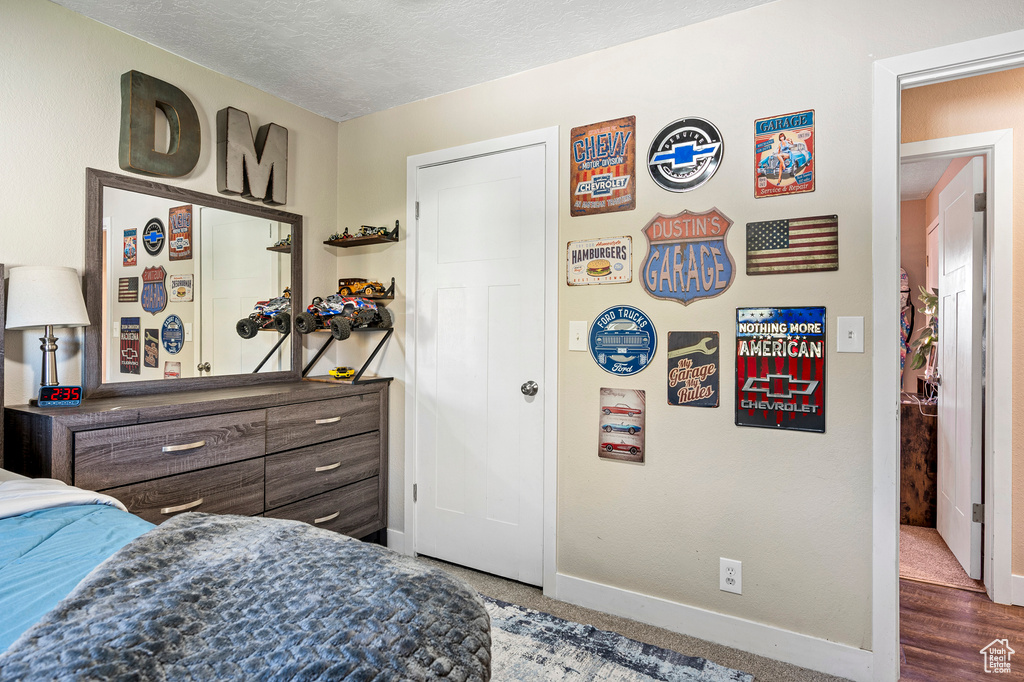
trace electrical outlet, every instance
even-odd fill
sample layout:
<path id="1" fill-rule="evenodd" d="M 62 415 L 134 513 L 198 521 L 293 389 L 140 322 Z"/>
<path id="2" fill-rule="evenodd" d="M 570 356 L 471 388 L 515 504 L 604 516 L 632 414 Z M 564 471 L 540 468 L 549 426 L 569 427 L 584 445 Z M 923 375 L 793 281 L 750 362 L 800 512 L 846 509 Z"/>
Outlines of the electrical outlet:
<path id="1" fill-rule="evenodd" d="M 569 351 L 587 351 L 587 321 L 569 321 Z"/>
<path id="2" fill-rule="evenodd" d="M 720 590 L 738 594 L 742 594 L 742 562 L 730 559 L 720 558 Z"/>

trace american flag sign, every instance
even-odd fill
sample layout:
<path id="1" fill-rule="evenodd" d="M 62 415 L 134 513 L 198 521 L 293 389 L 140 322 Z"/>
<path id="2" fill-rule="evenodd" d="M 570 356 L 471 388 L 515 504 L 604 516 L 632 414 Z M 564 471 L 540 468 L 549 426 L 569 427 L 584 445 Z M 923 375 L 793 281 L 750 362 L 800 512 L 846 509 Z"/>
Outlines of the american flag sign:
<path id="1" fill-rule="evenodd" d="M 838 270 L 838 215 L 827 215 L 793 219 L 786 219 L 748 223 L 746 242 L 747 256 L 746 275 L 795 273 Z"/>

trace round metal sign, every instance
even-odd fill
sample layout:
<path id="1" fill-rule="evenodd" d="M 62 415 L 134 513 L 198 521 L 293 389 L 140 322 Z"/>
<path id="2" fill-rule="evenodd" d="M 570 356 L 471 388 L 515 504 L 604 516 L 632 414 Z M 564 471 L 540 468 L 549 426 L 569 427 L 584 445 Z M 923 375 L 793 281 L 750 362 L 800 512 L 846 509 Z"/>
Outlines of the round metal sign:
<path id="1" fill-rule="evenodd" d="M 153 256 L 159 255 L 165 243 L 165 230 L 164 225 L 159 218 L 154 217 L 149 220 L 143 229 L 142 236 L 142 242 L 147 253 Z"/>
<path id="2" fill-rule="evenodd" d="M 162 324 L 161 333 L 161 341 L 164 348 L 169 354 L 176 354 L 180 352 L 183 346 L 184 336 L 184 327 L 181 318 L 172 314 L 167 317 Z"/>
<path id="3" fill-rule="evenodd" d="M 589 338 L 589 347 L 592 356 L 602 369 L 612 374 L 624 376 L 635 374 L 643 370 L 652 361 L 657 345 L 657 334 L 652 322 L 644 312 L 632 306 L 622 305 L 612 307 L 602 312 L 591 326 Z"/>
<path id="4" fill-rule="evenodd" d="M 648 169 L 653 180 L 664 189 L 675 192 L 686 192 L 701 186 L 713 176 L 721 163 L 724 152 L 724 144 L 719 130 L 709 121 L 695 116 L 678 120 L 664 127 L 654 138 L 650 146 L 648 156 Z"/>

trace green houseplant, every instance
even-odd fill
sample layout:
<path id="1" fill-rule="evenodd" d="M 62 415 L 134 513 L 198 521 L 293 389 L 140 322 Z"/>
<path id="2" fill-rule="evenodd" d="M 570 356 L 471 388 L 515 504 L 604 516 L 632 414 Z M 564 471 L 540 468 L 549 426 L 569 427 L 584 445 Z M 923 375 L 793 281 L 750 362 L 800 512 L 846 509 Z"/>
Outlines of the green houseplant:
<path id="1" fill-rule="evenodd" d="M 927 322 L 919 331 L 917 338 L 911 343 L 912 355 L 910 365 L 910 369 L 918 369 L 926 366 L 925 379 L 930 382 L 934 374 L 938 337 L 938 321 L 937 317 L 938 305 L 938 291 L 934 288 L 930 294 L 924 287 L 919 287 L 921 292 L 919 299 L 922 304 L 920 311 L 927 317 Z"/>

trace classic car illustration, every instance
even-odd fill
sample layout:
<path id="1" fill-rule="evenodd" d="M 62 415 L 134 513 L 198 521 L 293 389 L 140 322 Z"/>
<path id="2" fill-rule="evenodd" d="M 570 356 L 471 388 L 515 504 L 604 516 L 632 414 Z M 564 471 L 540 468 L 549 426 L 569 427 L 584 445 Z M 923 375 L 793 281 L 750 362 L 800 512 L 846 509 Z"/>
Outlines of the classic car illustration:
<path id="1" fill-rule="evenodd" d="M 320 329 L 329 329 L 336 340 L 343 340 L 349 337 L 353 328 L 379 328 L 386 329 L 392 326 L 391 314 L 386 308 L 364 298 L 343 296 L 333 294 L 325 298 L 315 297 L 305 311 L 296 315 L 296 327 L 300 333 L 307 334 Z"/>
<path id="2" fill-rule="evenodd" d="M 350 296 L 353 294 L 361 293 L 365 296 L 380 296 L 386 291 L 386 287 L 378 281 L 374 281 L 359 277 L 351 278 L 339 278 L 338 283 L 338 295 L 343 296 Z"/>
<path id="3" fill-rule="evenodd" d="M 350 367 L 339 366 L 329 370 L 329 375 L 335 378 L 342 379 L 347 379 L 353 377 L 355 373 L 354 369 Z"/>
<path id="4" fill-rule="evenodd" d="M 611 406 L 605 406 L 602 410 L 604 414 L 623 414 L 629 416 L 639 415 L 642 411 L 638 408 L 631 407 L 623 403 L 618 403 Z"/>
<path id="5" fill-rule="evenodd" d="M 290 293 L 290 288 L 286 287 L 282 295 L 265 301 L 258 301 L 249 316 L 240 320 L 236 323 L 236 332 L 244 339 L 249 339 L 255 337 L 259 330 L 272 328 L 283 334 L 289 332 L 291 323 L 290 312 L 291 308 Z"/>
<path id="6" fill-rule="evenodd" d="M 811 155 L 807 148 L 805 143 L 793 143 L 789 148 L 787 153 L 789 158 L 786 167 L 782 169 L 782 173 L 793 176 L 799 173 L 811 160 Z M 761 159 L 758 168 L 758 175 L 767 176 L 778 176 L 781 180 L 781 175 L 779 171 L 780 160 L 777 154 L 773 153 Z"/>
<path id="7" fill-rule="evenodd" d="M 641 431 L 641 426 L 621 423 L 619 424 L 606 424 L 601 427 L 606 432 L 625 432 L 631 435 Z"/>
<path id="8" fill-rule="evenodd" d="M 621 441 L 617 443 L 609 442 L 601 442 L 601 448 L 608 452 L 618 451 L 627 452 L 630 454 L 635 455 L 640 452 L 640 447 L 636 445 L 626 443 Z"/>

